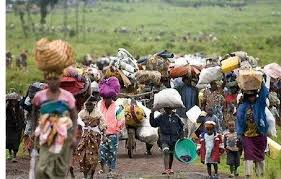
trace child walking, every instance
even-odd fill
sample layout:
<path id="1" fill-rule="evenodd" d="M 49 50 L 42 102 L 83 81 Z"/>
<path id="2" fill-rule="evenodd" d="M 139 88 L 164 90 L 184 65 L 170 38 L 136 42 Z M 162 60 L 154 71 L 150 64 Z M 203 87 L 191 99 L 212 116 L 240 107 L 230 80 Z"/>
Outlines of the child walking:
<path id="1" fill-rule="evenodd" d="M 172 174 L 174 173 L 172 169 L 174 148 L 177 141 L 179 139 L 183 137 L 183 127 L 184 125 L 179 116 L 170 108 L 164 108 L 165 112 L 159 116 L 155 118 L 154 117 L 154 113 L 155 109 L 151 109 L 150 119 L 150 123 L 152 127 L 159 127 L 160 129 L 160 141 L 164 156 L 164 168 L 165 168 L 162 174 L 167 175 Z"/>
<path id="2" fill-rule="evenodd" d="M 220 161 L 220 157 L 223 152 L 222 138 L 220 134 L 215 131 L 216 123 L 213 121 L 206 121 L 205 124 L 205 128 L 207 132 L 201 134 L 200 136 L 200 140 L 199 151 L 198 150 L 201 160 L 202 163 L 207 165 L 207 170 L 209 177 L 210 178 L 214 178 L 214 179 L 218 178 L 218 164 Z M 213 177 L 212 175 L 212 168 L 211 170 L 212 165 L 213 165 L 215 173 Z"/>
<path id="3" fill-rule="evenodd" d="M 233 121 L 229 121 L 228 124 L 228 131 L 224 136 L 224 142 L 225 150 L 227 154 L 227 165 L 231 166 L 230 167 L 230 173 L 231 173 L 230 177 L 238 176 L 238 172 L 237 170 L 240 165 L 240 159 L 241 147 L 241 143 L 235 131 L 235 122 Z"/>
<path id="4" fill-rule="evenodd" d="M 91 97 L 85 104 L 85 109 L 79 112 L 79 116 L 84 123 L 83 130 L 82 138 L 79 143 L 77 149 L 78 155 L 79 157 L 80 171 L 83 172 L 84 176 L 85 179 L 92 179 L 94 175 L 96 167 L 97 167 L 98 163 L 98 159 L 99 155 L 98 155 L 100 143 L 104 133 L 105 127 L 104 123 L 103 122 L 102 115 L 98 109 L 96 108 L 96 104 L 98 99 L 94 97 Z"/>

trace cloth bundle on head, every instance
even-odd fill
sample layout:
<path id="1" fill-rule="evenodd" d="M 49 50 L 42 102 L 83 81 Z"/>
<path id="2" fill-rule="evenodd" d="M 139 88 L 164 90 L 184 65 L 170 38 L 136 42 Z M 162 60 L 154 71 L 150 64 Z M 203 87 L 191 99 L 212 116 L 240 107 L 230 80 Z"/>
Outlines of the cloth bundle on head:
<path id="1" fill-rule="evenodd" d="M 216 67 L 211 67 L 202 69 L 202 70 L 199 76 L 199 80 L 197 85 L 204 84 L 208 84 L 214 81 L 218 81 L 222 79 L 222 72 L 220 67 L 218 66 L 214 66 Z"/>
<path id="2" fill-rule="evenodd" d="M 120 84 L 117 78 L 115 77 L 111 77 L 107 79 L 103 79 L 99 84 L 99 90 L 100 96 L 104 97 L 105 98 L 113 98 L 117 97 L 117 96 L 120 92 L 120 88 L 121 88 Z"/>
<path id="3" fill-rule="evenodd" d="M 95 92 L 99 92 L 99 84 L 95 81 L 91 83 L 91 87 L 92 93 Z"/>
<path id="4" fill-rule="evenodd" d="M 169 68 L 170 60 L 169 62 L 168 58 L 172 58 L 175 56 L 171 53 L 170 53 L 166 50 L 163 51 L 158 53 L 157 53 L 150 57 L 146 64 L 146 70 L 159 71 L 163 77 L 169 77 L 168 68 Z"/>
<path id="5" fill-rule="evenodd" d="M 74 53 L 71 47 L 68 43 L 61 40 L 57 40 L 51 41 L 45 38 L 43 38 L 36 42 L 35 53 L 35 58 L 37 66 L 39 69 L 45 72 L 55 72 L 52 74 L 62 74 L 64 69 L 69 66 L 75 63 L 74 54 Z"/>

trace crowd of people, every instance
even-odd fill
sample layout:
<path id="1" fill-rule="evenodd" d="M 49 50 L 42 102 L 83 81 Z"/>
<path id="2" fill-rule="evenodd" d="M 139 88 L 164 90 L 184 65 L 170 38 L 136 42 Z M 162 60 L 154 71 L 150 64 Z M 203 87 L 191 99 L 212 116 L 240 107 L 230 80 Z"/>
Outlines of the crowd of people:
<path id="1" fill-rule="evenodd" d="M 75 98 L 72 93 L 60 88 L 60 81 L 63 71 L 44 72 L 45 85 L 41 83 L 33 84 L 30 88 L 28 97 L 22 98 L 16 93 L 8 94 L 6 98 L 6 109 L 7 149 L 9 149 L 9 159 L 16 163 L 17 154 L 23 132 L 25 148 L 30 153 L 35 149 L 39 151 L 38 161 L 35 170 L 35 178 L 64 178 L 69 170 L 73 178 L 74 159 L 78 159 L 80 168 L 85 178 L 94 178 L 98 164 L 101 169 L 98 173 L 102 174 L 108 172 L 112 175 L 116 174 L 119 139 L 122 129 L 126 127 L 124 107 L 115 102 L 122 87 L 117 77 L 102 78 L 97 86 L 98 90 L 93 90 L 81 110 L 77 111 Z M 201 162 L 206 165 L 209 178 L 218 178 L 220 159 L 223 153 L 226 153 L 226 162 L 230 170 L 230 177 L 238 176 L 241 156 L 244 152 L 245 170 L 245 177 L 252 177 L 255 171 L 257 176 L 263 176 L 265 171 L 265 155 L 267 147 L 267 139 L 269 127 L 266 114 L 266 108 L 274 115 L 276 123 L 280 125 L 280 79 L 269 82 L 265 74 L 260 89 L 244 92 L 236 85 L 227 86 L 227 79 L 236 79 L 235 72 L 230 72 L 224 78 L 210 81 L 205 88 L 200 89 L 196 86 L 198 78 L 191 76 L 183 76 L 179 84 L 174 87 L 180 94 L 184 107 L 180 108 L 173 108 L 168 106 L 163 109 L 152 108 L 149 118 L 150 125 L 159 129 L 160 147 L 163 152 L 164 175 L 171 175 L 175 172 L 172 169 L 176 142 L 180 139 L 186 137 L 184 133 L 186 126 L 182 119 L 187 117 L 186 113 L 195 106 L 200 107 L 201 113 L 197 119 L 197 127 L 192 136 L 193 141 L 197 143 L 198 153 Z M 165 85 L 161 85 L 162 88 L 170 88 L 169 79 L 165 79 Z M 161 114 L 157 116 L 153 114 L 158 110 Z M 83 120 L 77 125 L 77 118 Z"/>

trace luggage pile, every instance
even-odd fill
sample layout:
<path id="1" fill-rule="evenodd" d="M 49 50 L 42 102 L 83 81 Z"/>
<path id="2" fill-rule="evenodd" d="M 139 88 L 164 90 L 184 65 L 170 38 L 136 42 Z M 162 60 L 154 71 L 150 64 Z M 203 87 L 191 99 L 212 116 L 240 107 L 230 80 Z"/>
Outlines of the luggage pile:
<path id="1" fill-rule="evenodd" d="M 105 77 L 110 77 L 114 76 L 117 77 L 121 84 L 122 83 L 126 87 L 130 86 L 135 79 L 135 73 L 139 70 L 138 67 L 137 62 L 133 56 L 126 50 L 122 48 L 119 48 L 117 54 L 118 55 L 114 58 L 112 60 L 107 68 L 106 67 L 105 73 Z"/>

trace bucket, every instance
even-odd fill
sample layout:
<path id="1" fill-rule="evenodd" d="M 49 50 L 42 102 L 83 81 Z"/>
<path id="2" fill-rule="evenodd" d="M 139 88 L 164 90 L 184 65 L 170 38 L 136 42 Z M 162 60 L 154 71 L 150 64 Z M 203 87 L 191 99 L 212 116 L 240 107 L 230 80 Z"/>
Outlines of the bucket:
<path id="1" fill-rule="evenodd" d="M 188 164 L 195 160 L 197 157 L 197 149 L 196 145 L 191 139 L 183 138 L 184 139 L 180 139 L 176 142 L 175 149 L 175 155 L 176 159 L 180 161 L 181 162 Z"/>

